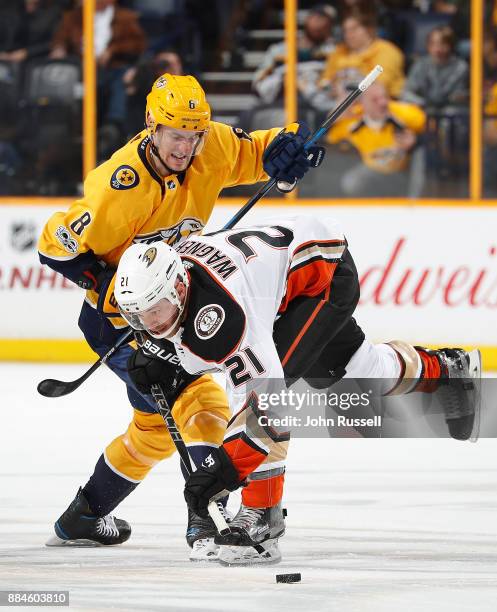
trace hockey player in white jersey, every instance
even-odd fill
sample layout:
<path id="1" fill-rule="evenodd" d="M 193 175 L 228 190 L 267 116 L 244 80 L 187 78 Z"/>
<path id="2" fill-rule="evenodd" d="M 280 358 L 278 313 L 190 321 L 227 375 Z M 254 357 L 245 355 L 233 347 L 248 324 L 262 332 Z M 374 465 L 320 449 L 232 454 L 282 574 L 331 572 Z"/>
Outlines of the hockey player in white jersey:
<path id="1" fill-rule="evenodd" d="M 352 316 L 360 296 L 357 272 L 342 231 L 335 221 L 298 216 L 263 225 L 196 236 L 179 244 L 175 250 L 163 243 L 132 245 L 123 255 L 118 266 L 115 295 L 121 312 L 135 329 L 144 331 L 156 339 L 167 338 L 173 341 L 184 369 L 192 374 L 217 369 L 226 373 L 229 401 L 233 413 L 221 447 L 213 449 L 202 465 L 185 483 L 185 497 L 192 510 L 205 517 L 209 500 L 226 490 L 232 491 L 243 485 L 241 507 L 231 524 L 231 534 L 215 538 L 220 545 L 219 560 L 230 565 L 279 561 L 281 555 L 277 544 L 285 529 L 281 505 L 288 438 L 260 425 L 249 416 L 258 413 L 258 396 L 276 386 L 299 379 L 328 378 L 330 383 L 342 377 L 386 379 L 388 386 L 382 393 L 430 392 L 455 378 L 467 380 L 480 375 L 479 352 L 468 353 L 460 349 L 427 350 L 399 340 L 375 345 L 369 342 Z M 450 386 L 453 393 L 444 414 L 452 437 L 464 440 L 473 436 L 477 406 L 475 385 Z"/>

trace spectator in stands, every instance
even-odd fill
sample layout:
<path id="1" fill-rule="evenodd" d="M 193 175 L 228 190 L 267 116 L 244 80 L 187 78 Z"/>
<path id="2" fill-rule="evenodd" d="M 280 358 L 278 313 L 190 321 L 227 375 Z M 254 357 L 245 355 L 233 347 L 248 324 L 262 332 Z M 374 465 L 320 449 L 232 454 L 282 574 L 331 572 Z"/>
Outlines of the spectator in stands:
<path id="1" fill-rule="evenodd" d="M 355 117 L 350 117 L 337 121 L 328 134 L 328 143 L 339 144 L 342 151 L 355 151 L 362 160 L 342 175 L 341 188 L 346 195 L 358 197 L 420 196 L 424 175 L 421 163 L 416 169 L 417 175 L 413 172 L 412 155 L 425 126 L 425 113 L 418 107 L 408 103 L 391 100 L 384 85 L 376 81 L 361 97 L 361 106 L 355 106 Z"/>
<path id="2" fill-rule="evenodd" d="M 298 76 L 297 85 L 301 101 L 312 104 L 318 81 L 328 55 L 336 47 L 331 34 L 336 14 L 335 9 L 329 5 L 317 5 L 310 10 L 304 24 L 304 30 L 299 36 L 297 43 L 298 47 L 297 66 Z M 269 104 L 283 97 L 283 83 L 286 70 L 286 45 L 283 41 L 272 45 L 268 49 L 260 67 L 254 75 L 252 86 L 264 103 Z"/>
<path id="3" fill-rule="evenodd" d="M 142 130 L 144 125 L 143 102 L 156 79 L 166 72 L 175 75 L 184 75 L 182 60 L 179 55 L 175 52 L 171 50 L 163 50 L 158 52 L 152 57 L 144 57 L 134 66 L 128 69 L 124 75 L 123 80 L 125 85 L 128 98 L 127 105 L 127 117 L 126 124 L 127 136 L 131 137 L 138 132 Z"/>
<path id="4" fill-rule="evenodd" d="M 349 88 L 356 87 L 362 78 L 377 64 L 382 64 L 384 71 L 378 80 L 384 84 L 389 95 L 396 98 L 401 94 L 404 84 L 404 57 L 402 51 L 392 43 L 377 37 L 375 20 L 368 14 L 363 14 L 359 12 L 351 12 L 342 22 L 343 43 L 337 46 L 336 50 L 329 55 L 325 69 L 321 77 L 320 86 L 332 100 L 340 99 Z"/>
<path id="5" fill-rule="evenodd" d="M 468 101 L 468 65 L 464 60 L 456 56 L 454 52 L 456 42 L 453 30 L 448 26 L 437 26 L 429 33 L 427 39 L 427 54 L 417 59 L 410 69 L 402 97 L 404 101 L 413 103 L 423 107 L 439 109 L 446 106 L 462 104 Z"/>
<path id="6" fill-rule="evenodd" d="M 0 4 L 0 52 L 9 52 L 15 49 L 16 44 L 15 41 L 16 35 L 22 24 L 22 7 L 19 3 L 19 0 L 3 0 Z"/>
<path id="7" fill-rule="evenodd" d="M 489 88 L 485 101 L 484 111 L 483 134 L 483 141 L 484 145 L 483 154 L 483 183 L 486 197 L 497 197 L 497 182 L 495 179 L 495 169 L 497 166 L 497 83 L 494 82 L 493 86 Z"/>
<path id="8" fill-rule="evenodd" d="M 469 59 L 471 49 L 470 34 L 471 12 L 471 3 L 466 0 L 433 0 L 429 10 L 435 13 L 447 15 L 450 18 L 448 23 L 454 32 L 457 42 L 456 53 L 462 58 Z M 488 1 L 487 4 L 485 22 L 488 23 Z"/>
<path id="9" fill-rule="evenodd" d="M 138 58 L 145 49 L 146 45 L 145 35 L 134 12 L 116 5 L 116 0 L 96 0 L 96 8 L 94 26 L 94 47 L 98 67 L 99 123 L 102 127 L 99 134 L 101 148 L 105 147 L 105 151 L 99 150 L 103 158 L 119 144 L 118 140 L 122 135 L 126 114 L 126 92 L 122 78 L 125 72 Z M 64 58 L 70 56 L 80 57 L 82 48 L 82 8 L 78 7 L 65 13 L 61 23 L 53 38 L 51 58 Z"/>
<path id="10" fill-rule="evenodd" d="M 0 83 L 0 187 L 0 195 L 13 195 L 18 193 L 20 184 L 18 177 L 24 161 L 21 154 L 18 149 L 18 114 L 15 102 L 5 89 L 2 87 L 3 83 Z"/>
<path id="11" fill-rule="evenodd" d="M 368 15 L 372 18 L 376 17 L 378 9 L 378 2 L 375 0 L 338 0 L 336 3 L 339 21 L 343 22 L 347 15 L 355 11 L 364 15 Z"/>
<path id="12" fill-rule="evenodd" d="M 19 12 L 22 17 L 18 22 L 17 28 L 14 28 L 14 38 L 11 51 L 0 53 L 0 60 L 16 62 L 22 62 L 34 58 L 48 55 L 52 37 L 61 17 L 61 10 L 58 6 L 51 3 L 50 0 L 24 0 L 24 10 Z"/>
<path id="13" fill-rule="evenodd" d="M 484 92 L 488 93 L 495 82 L 495 80 L 497 73 L 497 30 L 494 26 L 486 29 L 484 34 L 483 49 L 483 68 L 484 88 Z"/>

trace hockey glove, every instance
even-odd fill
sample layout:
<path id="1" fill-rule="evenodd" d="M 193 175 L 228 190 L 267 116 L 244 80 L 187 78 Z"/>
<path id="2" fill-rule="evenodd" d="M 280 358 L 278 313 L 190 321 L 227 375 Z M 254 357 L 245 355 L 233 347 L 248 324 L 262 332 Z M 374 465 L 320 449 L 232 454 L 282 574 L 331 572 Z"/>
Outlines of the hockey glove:
<path id="1" fill-rule="evenodd" d="M 172 407 L 178 397 L 189 384 L 199 378 L 199 375 L 192 375 L 186 372 L 178 363 L 178 359 L 171 344 L 171 350 L 165 350 L 161 351 L 162 357 L 147 354 L 141 349 L 134 351 L 128 360 L 127 365 L 128 372 L 133 383 L 140 392 L 144 394 L 150 394 L 151 390 L 151 385 L 159 383 L 163 386 L 168 401 Z"/>
<path id="2" fill-rule="evenodd" d="M 98 293 L 97 310 L 105 315 L 111 316 L 115 316 L 119 314 L 117 303 L 114 295 L 114 291 L 116 276 L 116 270 L 113 268 L 107 268 L 98 278 L 97 288 L 94 290 Z"/>
<path id="3" fill-rule="evenodd" d="M 196 514 L 205 518 L 208 514 L 207 507 L 211 499 L 223 490 L 233 491 L 240 487 L 245 485 L 245 482 L 241 482 L 237 471 L 223 447 L 216 448 L 212 448 L 211 452 L 204 460 L 199 468 L 189 476 L 185 483 L 184 496 L 189 508 Z"/>
<path id="4" fill-rule="evenodd" d="M 266 149 L 263 156 L 263 167 L 267 174 L 278 181 L 277 186 L 280 191 L 287 192 L 292 190 L 296 184 L 311 167 L 319 167 L 326 153 L 323 147 L 312 146 L 308 150 L 304 150 L 304 144 L 310 133 L 308 127 L 303 123 L 300 124 L 296 133 L 281 131 L 271 142 Z"/>

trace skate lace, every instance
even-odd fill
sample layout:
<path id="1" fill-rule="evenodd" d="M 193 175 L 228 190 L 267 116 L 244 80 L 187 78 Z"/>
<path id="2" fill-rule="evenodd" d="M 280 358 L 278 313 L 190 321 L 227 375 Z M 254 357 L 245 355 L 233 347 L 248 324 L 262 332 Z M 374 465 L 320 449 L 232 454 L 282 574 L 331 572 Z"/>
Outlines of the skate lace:
<path id="1" fill-rule="evenodd" d="M 247 528 L 254 524 L 264 513 L 264 508 L 255 508 L 243 507 L 236 516 L 230 523 L 230 527 L 234 527 Z"/>
<path id="2" fill-rule="evenodd" d="M 113 515 L 106 515 L 106 516 L 99 518 L 96 525 L 96 529 L 98 534 L 107 537 L 112 536 L 116 537 L 119 536 L 119 531 L 115 523 Z"/>

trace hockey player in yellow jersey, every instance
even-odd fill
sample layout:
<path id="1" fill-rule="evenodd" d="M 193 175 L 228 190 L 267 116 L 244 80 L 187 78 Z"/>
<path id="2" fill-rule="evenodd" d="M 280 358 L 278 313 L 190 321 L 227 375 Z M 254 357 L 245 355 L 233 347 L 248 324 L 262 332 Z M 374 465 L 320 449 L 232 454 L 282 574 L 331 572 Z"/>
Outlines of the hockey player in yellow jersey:
<path id="1" fill-rule="evenodd" d="M 248 134 L 241 129 L 211 121 L 210 110 L 203 89 L 194 77 L 164 74 L 154 84 L 147 98 L 145 129 L 86 177 L 83 196 L 66 211 L 54 214 L 44 227 L 39 243 L 40 261 L 87 290 L 78 323 L 89 345 L 100 355 L 106 354 L 128 324 L 119 316 L 113 294 L 116 267 L 123 252 L 131 243 L 164 241 L 171 245 L 188 236 L 201 233 L 208 220 L 220 191 L 227 186 L 253 183 L 273 177 L 292 185 L 311 167 L 312 150 L 305 152 L 303 146 L 307 133 L 305 127 L 298 124 Z M 125 345 L 106 364 L 126 383 L 129 400 L 134 410 L 133 419 L 126 432 L 110 443 L 100 457 L 89 480 L 55 524 L 55 536 L 47 543 L 53 545 L 105 545 L 122 543 L 130 537 L 131 529 L 126 521 L 114 518 L 110 513 L 144 478 L 156 463 L 172 454 L 175 448 L 151 397 L 143 360 L 155 379 L 158 369 L 167 382 L 168 399 L 173 408 L 173 415 L 195 462 L 200 464 L 211 448 L 221 444 L 229 415 L 226 393 L 207 375 L 191 376 L 182 369 L 173 348 L 159 351 L 151 338 L 141 337 L 144 352 Z M 189 512 L 187 538 L 195 559 L 202 556 L 200 541 L 210 540 L 214 533 L 214 524 Z M 140 373 L 137 379 L 133 379 L 134 364 Z"/>

